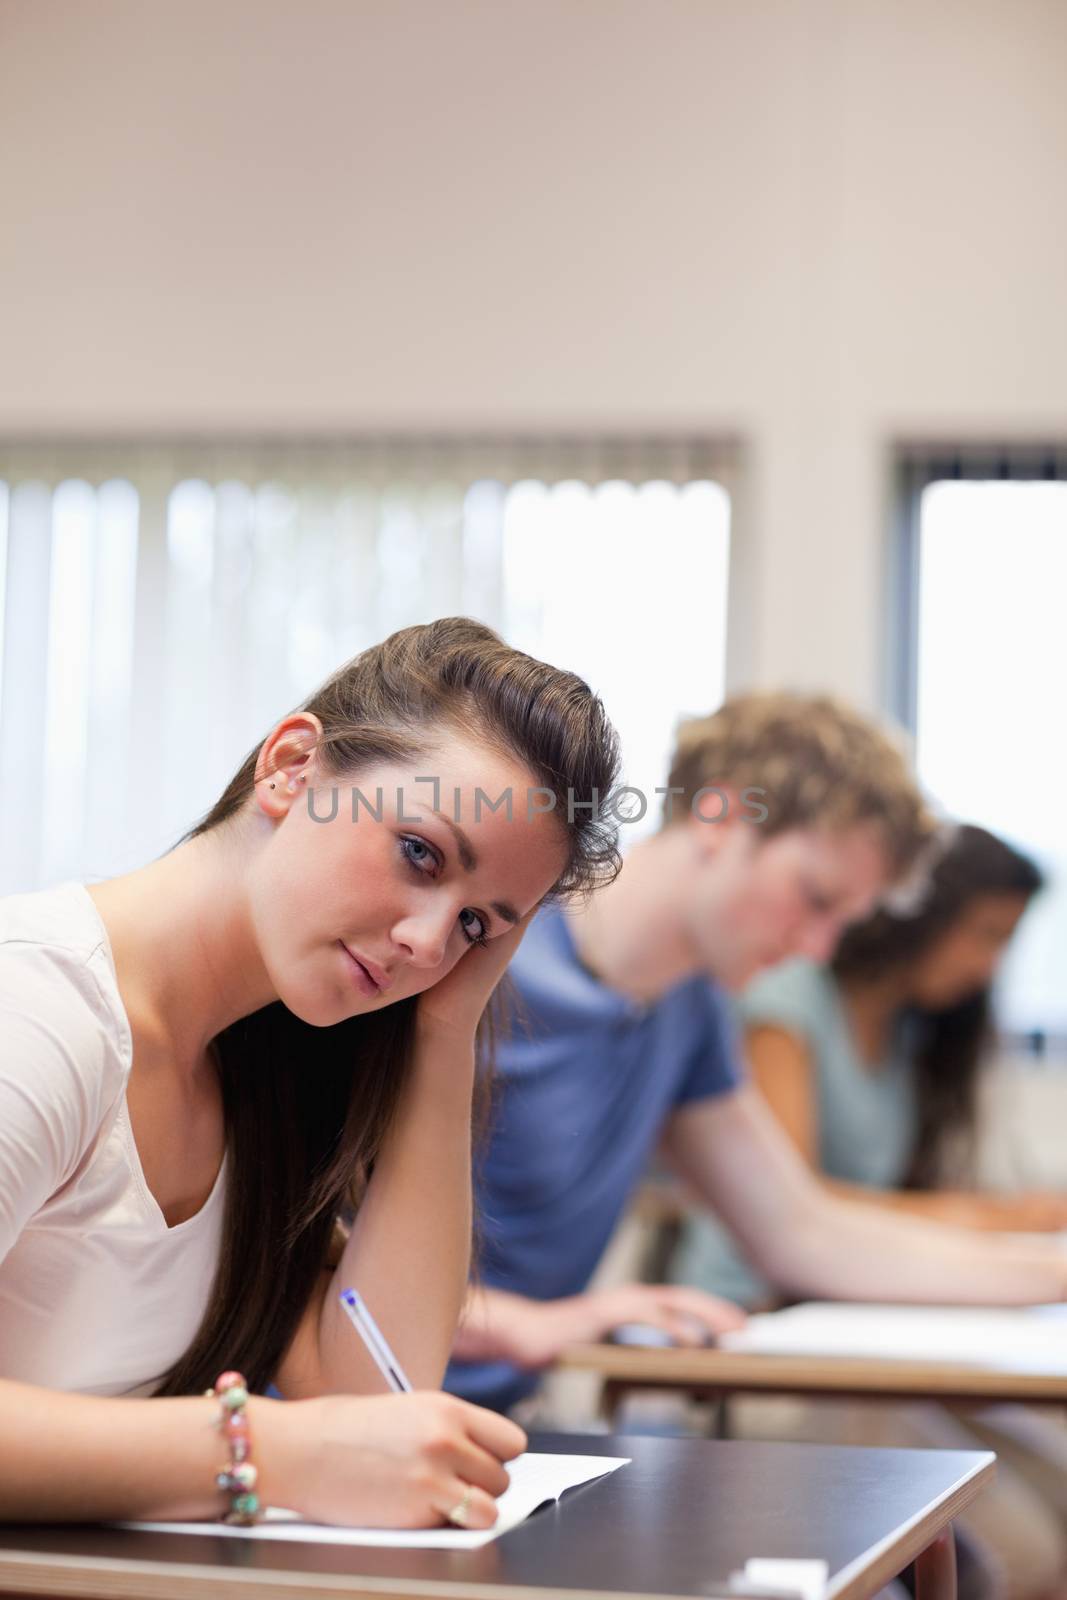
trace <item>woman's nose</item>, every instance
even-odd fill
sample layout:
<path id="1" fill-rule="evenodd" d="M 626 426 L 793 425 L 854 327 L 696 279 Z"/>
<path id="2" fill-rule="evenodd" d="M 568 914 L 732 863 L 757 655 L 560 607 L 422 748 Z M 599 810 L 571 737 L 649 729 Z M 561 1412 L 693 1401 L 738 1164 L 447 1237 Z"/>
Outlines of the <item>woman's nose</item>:
<path id="1" fill-rule="evenodd" d="M 433 968 L 441 965 L 445 958 L 450 937 L 455 924 L 455 918 L 450 910 L 407 917 L 393 927 L 393 940 L 413 966 L 425 968 Z"/>

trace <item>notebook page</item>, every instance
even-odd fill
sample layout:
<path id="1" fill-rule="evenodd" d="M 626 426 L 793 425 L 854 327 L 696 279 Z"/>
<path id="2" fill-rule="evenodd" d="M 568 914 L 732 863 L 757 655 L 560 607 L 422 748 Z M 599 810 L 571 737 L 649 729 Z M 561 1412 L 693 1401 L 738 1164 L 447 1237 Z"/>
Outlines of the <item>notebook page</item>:
<path id="1" fill-rule="evenodd" d="M 522 1522 L 543 1502 L 557 1499 L 566 1490 L 611 1473 L 629 1462 L 629 1458 L 551 1454 L 526 1452 L 507 1465 L 512 1482 L 498 1501 L 498 1522 L 490 1529 L 472 1530 L 450 1527 L 410 1530 L 351 1528 L 306 1522 L 291 1511 L 269 1508 L 263 1521 L 251 1527 L 232 1526 L 215 1521 L 197 1522 L 120 1522 L 117 1526 L 130 1529 L 177 1533 L 396 1548 L 474 1549 L 483 1546 Z"/>
<path id="2" fill-rule="evenodd" d="M 744 1328 L 718 1338 L 720 1348 L 746 1353 L 945 1362 L 1013 1371 L 1067 1373 L 1067 1342 L 1060 1308 L 994 1308 L 826 1303 L 813 1302 L 750 1318 Z"/>

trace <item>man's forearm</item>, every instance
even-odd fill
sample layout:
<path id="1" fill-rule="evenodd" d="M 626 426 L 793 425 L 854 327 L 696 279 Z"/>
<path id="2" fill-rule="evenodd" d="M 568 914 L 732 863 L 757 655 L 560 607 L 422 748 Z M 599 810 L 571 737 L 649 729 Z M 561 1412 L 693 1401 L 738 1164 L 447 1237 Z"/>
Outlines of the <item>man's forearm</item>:
<path id="1" fill-rule="evenodd" d="M 1004 1194 L 973 1190 L 884 1190 L 827 1178 L 820 1173 L 819 1180 L 830 1194 L 896 1214 L 926 1218 L 943 1224 L 987 1231 L 1048 1233 L 1067 1230 L 1067 1197 L 1052 1193 L 1029 1192 Z"/>
<path id="2" fill-rule="evenodd" d="M 755 1266 L 774 1284 L 804 1297 L 1011 1305 L 1067 1299 L 1067 1252 L 1053 1240 L 1021 1234 L 985 1234 L 838 1198 L 810 1171 L 760 1098 L 749 1088 L 676 1113 L 666 1135 L 665 1152 L 681 1178 L 730 1228 Z"/>
<path id="3" fill-rule="evenodd" d="M 756 1265 L 777 1284 L 810 1297 L 982 1304 L 1030 1304 L 1067 1298 L 1067 1252 L 1055 1242 L 1026 1235 L 991 1235 L 915 1217 L 891 1214 L 885 1209 L 839 1198 L 816 1185 L 802 1210 L 794 1216 L 788 1229 L 763 1240 Z"/>

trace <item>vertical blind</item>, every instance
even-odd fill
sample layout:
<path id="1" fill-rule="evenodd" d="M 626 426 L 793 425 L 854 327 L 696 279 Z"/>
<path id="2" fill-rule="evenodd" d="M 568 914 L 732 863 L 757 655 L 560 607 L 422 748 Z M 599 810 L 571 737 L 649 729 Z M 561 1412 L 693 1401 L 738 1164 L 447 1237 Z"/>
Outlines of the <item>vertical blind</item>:
<path id="1" fill-rule="evenodd" d="M 248 443 L 10 445 L 0 452 L 0 893 L 77 877 L 107 877 L 160 854 L 210 806 L 247 750 L 339 663 L 401 626 L 458 611 L 497 626 L 517 644 L 585 672 L 610 701 L 611 681 L 626 695 L 621 717 L 663 723 L 663 736 L 635 738 L 642 760 L 659 759 L 678 710 L 706 710 L 721 694 L 731 449 L 685 440 L 494 441 L 429 439 Z M 667 638 L 642 679 L 643 618 Z M 639 709 L 640 680 L 668 688 L 658 702 Z M 616 656 L 597 683 L 598 663 L 612 638 Z"/>

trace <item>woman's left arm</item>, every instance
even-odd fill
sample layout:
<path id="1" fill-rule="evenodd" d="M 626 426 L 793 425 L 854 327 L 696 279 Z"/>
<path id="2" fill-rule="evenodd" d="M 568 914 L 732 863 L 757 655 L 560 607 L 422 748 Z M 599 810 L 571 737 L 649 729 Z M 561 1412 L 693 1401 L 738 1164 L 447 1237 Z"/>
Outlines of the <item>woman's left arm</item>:
<path id="1" fill-rule="evenodd" d="M 450 975 L 419 997 L 411 1072 L 337 1268 L 327 1273 L 278 1372 L 277 1385 L 288 1398 L 345 1392 L 380 1392 L 386 1385 L 338 1301 L 342 1288 L 357 1288 L 416 1390 L 440 1387 L 467 1289 L 471 1233 L 471 1125 L 475 1067 L 475 1034 L 479 1020 L 525 929 L 521 926 L 464 955 Z"/>

